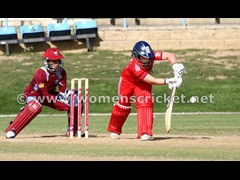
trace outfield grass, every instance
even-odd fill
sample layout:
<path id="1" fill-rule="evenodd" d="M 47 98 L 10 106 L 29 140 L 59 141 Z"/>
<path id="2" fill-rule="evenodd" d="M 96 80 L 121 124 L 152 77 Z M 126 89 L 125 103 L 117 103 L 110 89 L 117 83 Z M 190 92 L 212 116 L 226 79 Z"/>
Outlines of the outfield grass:
<path id="1" fill-rule="evenodd" d="M 239 108 L 240 96 L 239 97 L 240 87 L 239 69 L 240 67 L 240 53 L 236 50 L 202 50 L 191 49 L 187 50 L 177 50 L 173 51 L 186 68 L 186 72 L 183 78 L 183 84 L 177 91 L 176 96 L 184 98 L 174 108 L 174 112 L 238 112 Z M 117 88 L 119 76 L 122 70 L 130 62 L 130 51 L 126 52 L 122 52 L 102 51 L 98 51 L 78 53 L 63 53 L 65 57 L 63 60 L 65 68 L 68 74 L 68 87 L 70 87 L 70 79 L 77 77 L 85 77 L 89 78 L 90 94 L 91 97 L 110 97 L 110 102 L 96 102 L 90 103 L 90 113 L 110 113 L 113 105 L 112 97 L 117 96 Z M 17 96 L 21 93 L 31 80 L 35 71 L 42 65 L 42 53 L 31 53 L 27 52 L 19 54 L 13 53 L 9 57 L 5 56 L 0 56 L 0 71 L 1 75 L 0 82 L 1 86 L 0 91 L 0 114 L 17 114 L 22 105 L 17 102 Z M 168 96 L 170 92 L 167 86 L 153 86 L 154 105 L 154 112 L 164 112 L 166 104 L 163 97 Z M 158 77 L 172 77 L 172 71 L 171 67 L 167 61 L 155 63 L 153 70 L 153 76 Z M 199 102 L 194 104 L 188 102 L 191 96 L 199 96 Z M 59 113 L 57 111 L 44 107 L 42 113 Z M 156 102 L 158 97 L 161 102 Z M 212 102 L 210 102 L 210 96 L 212 96 Z M 134 107 L 132 112 L 136 112 Z"/>
<path id="2" fill-rule="evenodd" d="M 38 116 L 24 129 L 19 134 L 15 139 L 5 139 L 3 135 L 0 138 L 0 160 L 19 160 L 23 161 L 27 160 L 50 161 L 60 160 L 81 161 L 96 161 L 100 160 L 107 161 L 117 160 L 122 161 L 160 161 L 164 160 L 171 161 L 236 161 L 240 161 L 240 155 L 239 151 L 240 147 L 240 114 L 203 115 L 199 114 L 190 115 L 184 114 L 174 114 L 172 118 L 172 128 L 170 133 L 166 134 L 164 126 L 164 115 L 156 115 L 153 132 L 155 138 L 151 141 L 143 142 L 136 138 L 137 134 L 137 130 L 136 115 L 129 116 L 123 128 L 121 138 L 117 140 L 112 140 L 107 131 L 107 127 L 110 115 L 106 115 L 90 116 L 89 139 L 80 139 L 76 138 L 70 139 L 64 136 L 67 124 L 65 115 L 59 116 Z M 4 131 L 12 117 L 1 117 L 0 130 Z"/>

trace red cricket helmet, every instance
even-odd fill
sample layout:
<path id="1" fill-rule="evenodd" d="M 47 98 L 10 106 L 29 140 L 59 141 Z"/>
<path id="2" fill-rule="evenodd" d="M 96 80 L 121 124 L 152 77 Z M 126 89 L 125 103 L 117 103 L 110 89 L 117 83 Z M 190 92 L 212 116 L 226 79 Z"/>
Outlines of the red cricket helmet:
<path id="1" fill-rule="evenodd" d="M 59 60 L 63 58 L 64 58 L 60 52 L 57 48 L 48 48 L 43 55 L 43 58 L 47 60 Z"/>

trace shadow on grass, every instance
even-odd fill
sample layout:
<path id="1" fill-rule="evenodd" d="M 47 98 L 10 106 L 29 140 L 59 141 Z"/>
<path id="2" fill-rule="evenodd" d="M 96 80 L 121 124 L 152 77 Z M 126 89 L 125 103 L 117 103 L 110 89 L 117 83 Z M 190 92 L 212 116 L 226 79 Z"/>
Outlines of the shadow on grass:
<path id="1" fill-rule="evenodd" d="M 49 138 L 62 137 L 71 138 L 66 136 L 67 135 L 43 135 L 45 136 L 35 137 L 36 138 Z M 90 138 L 94 138 L 98 136 L 95 135 L 89 135 Z M 79 138 L 75 136 L 74 136 L 74 138 Z M 86 137 L 82 137 L 80 138 L 84 138 Z"/>
<path id="2" fill-rule="evenodd" d="M 66 136 L 67 135 L 60 134 L 62 135 L 45 135 L 41 136 L 27 137 L 24 138 L 57 138 L 61 137 L 66 138 L 71 138 Z M 95 135 L 89 135 L 89 138 L 96 138 L 99 136 Z M 79 138 L 75 136 L 74 136 L 74 138 Z M 80 138 L 84 138 L 86 137 L 82 137 Z"/>
<path id="3" fill-rule="evenodd" d="M 154 141 L 167 140 L 174 139 L 172 140 L 176 139 L 185 140 L 190 140 L 205 139 L 212 139 L 209 137 L 190 137 L 184 136 L 181 136 L 177 137 L 153 137 L 155 138 L 150 141 Z"/>

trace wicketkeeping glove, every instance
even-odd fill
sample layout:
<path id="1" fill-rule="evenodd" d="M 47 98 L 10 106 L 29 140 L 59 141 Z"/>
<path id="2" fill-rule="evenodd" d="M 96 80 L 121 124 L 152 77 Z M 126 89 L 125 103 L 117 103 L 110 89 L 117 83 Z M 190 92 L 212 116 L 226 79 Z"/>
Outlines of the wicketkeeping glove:
<path id="1" fill-rule="evenodd" d="M 175 63 L 172 65 L 173 71 L 173 73 L 175 77 L 182 77 L 183 73 L 184 75 L 185 68 L 183 64 L 181 63 Z"/>
<path id="2" fill-rule="evenodd" d="M 67 89 L 63 92 L 65 93 L 60 92 L 57 96 L 57 101 L 59 101 L 66 104 L 66 105 L 70 106 L 71 94 L 71 90 Z M 74 106 L 76 107 L 78 104 L 78 97 L 76 92 L 74 95 Z"/>
<path id="3" fill-rule="evenodd" d="M 57 101 L 67 104 L 68 104 L 66 97 L 65 98 L 65 93 L 60 92 L 57 96 Z"/>
<path id="4" fill-rule="evenodd" d="M 70 106 L 71 100 L 71 91 L 72 90 L 66 89 L 64 93 L 65 93 L 66 103 L 69 107 Z M 77 95 L 78 91 L 76 89 L 74 92 L 74 107 L 77 107 L 78 105 L 78 93 Z"/>
<path id="5" fill-rule="evenodd" d="M 65 99 L 69 99 L 71 95 L 71 90 L 67 89 L 64 91 Z"/>

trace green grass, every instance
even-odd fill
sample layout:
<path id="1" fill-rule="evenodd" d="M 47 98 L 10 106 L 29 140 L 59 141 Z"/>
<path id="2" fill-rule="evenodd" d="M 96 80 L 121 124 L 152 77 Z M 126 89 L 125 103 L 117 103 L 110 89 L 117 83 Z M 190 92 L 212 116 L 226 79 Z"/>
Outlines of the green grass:
<path id="1" fill-rule="evenodd" d="M 239 106 L 240 98 L 239 94 L 240 90 L 240 81 L 239 77 L 240 57 L 235 50 L 222 51 L 210 50 L 200 50 L 190 49 L 173 51 L 186 68 L 186 72 L 183 78 L 183 84 L 177 91 L 176 95 L 184 100 L 174 106 L 174 112 L 235 112 L 239 111 Z M 70 87 L 70 79 L 77 77 L 87 77 L 90 81 L 90 97 L 108 97 L 111 99 L 117 95 L 117 89 L 119 76 L 124 67 L 129 63 L 131 52 L 120 52 L 104 51 L 98 50 L 98 51 L 78 53 L 64 53 L 65 58 L 63 60 L 65 68 L 68 74 L 68 87 Z M 17 102 L 17 96 L 22 93 L 25 88 L 31 80 L 35 71 L 42 66 L 42 53 L 31 53 L 28 52 L 19 54 L 13 53 L 9 57 L 3 56 L 0 57 L 0 71 L 1 75 L 0 82 L 1 86 L 0 91 L 0 114 L 17 114 L 22 105 Z M 172 77 L 172 69 L 167 61 L 162 61 L 155 64 L 153 70 L 153 77 Z M 110 113 L 113 103 L 112 99 L 109 103 L 98 102 L 90 103 L 90 112 L 95 113 Z M 160 97 L 168 96 L 170 92 L 167 86 L 153 86 L 154 99 Z M 165 112 L 166 100 L 160 103 L 155 101 L 154 112 Z M 187 102 L 192 95 L 207 100 L 192 104 Z M 42 113 L 58 113 L 60 112 L 44 107 Z M 210 96 L 213 96 L 213 102 L 209 102 Z M 132 112 L 136 112 L 134 107 Z"/>

